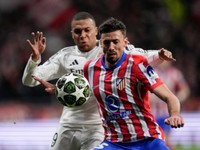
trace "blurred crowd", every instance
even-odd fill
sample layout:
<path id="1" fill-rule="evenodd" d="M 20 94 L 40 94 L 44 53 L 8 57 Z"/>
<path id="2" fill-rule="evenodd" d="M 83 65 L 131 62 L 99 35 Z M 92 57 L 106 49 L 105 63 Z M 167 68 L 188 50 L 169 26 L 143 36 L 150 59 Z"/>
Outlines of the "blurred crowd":
<path id="1" fill-rule="evenodd" d="M 191 92 L 190 96 L 187 101 L 184 102 L 183 109 L 192 111 L 200 110 L 200 66 L 200 41 L 200 1 L 196 0 L 186 1 L 188 0 L 103 0 L 99 1 L 89 0 L 51 0 L 33 0 L 29 1 L 23 0 L 17 0 L 13 1 L 9 0 L 1 0 L 0 3 L 0 85 L 0 103 L 15 101 L 25 103 L 46 103 L 50 104 L 57 103 L 55 97 L 45 92 L 42 86 L 31 88 L 23 86 L 21 80 L 23 71 L 27 61 L 30 56 L 31 51 L 26 41 L 27 39 L 31 39 L 31 32 L 42 31 L 47 39 L 47 48 L 42 59 L 44 61 L 50 57 L 55 52 L 66 45 L 72 45 L 74 44 L 71 38 L 70 25 L 71 18 L 77 11 L 87 11 L 94 15 L 98 25 L 105 19 L 108 17 L 113 17 L 118 18 L 124 22 L 127 26 L 129 41 L 135 45 L 135 47 L 140 47 L 144 49 L 158 49 L 163 47 L 171 51 L 177 60 L 173 65 L 180 69 L 189 85 Z"/>

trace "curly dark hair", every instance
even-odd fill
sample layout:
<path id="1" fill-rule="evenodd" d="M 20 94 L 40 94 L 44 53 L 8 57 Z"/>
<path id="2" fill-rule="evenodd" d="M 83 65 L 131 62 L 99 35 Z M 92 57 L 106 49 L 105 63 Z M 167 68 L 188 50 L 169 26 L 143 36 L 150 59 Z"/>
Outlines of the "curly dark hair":
<path id="1" fill-rule="evenodd" d="M 119 30 L 125 35 L 123 36 L 126 36 L 126 32 L 127 32 L 125 24 L 121 21 L 112 17 L 108 19 L 102 23 L 99 27 L 99 34 L 101 35 L 103 33 L 108 33 L 113 32 Z"/>

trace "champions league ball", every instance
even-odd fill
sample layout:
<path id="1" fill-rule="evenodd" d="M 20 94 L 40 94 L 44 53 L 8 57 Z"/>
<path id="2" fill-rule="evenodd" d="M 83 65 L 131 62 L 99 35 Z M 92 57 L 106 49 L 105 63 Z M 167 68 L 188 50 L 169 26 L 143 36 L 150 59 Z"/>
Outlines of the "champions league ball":
<path id="1" fill-rule="evenodd" d="M 60 78 L 58 80 L 56 83 L 56 96 L 60 103 L 68 107 L 74 107 L 84 105 L 82 104 L 86 103 L 90 96 L 91 92 L 89 84 L 86 78 L 82 75 L 74 73 L 69 73 L 64 75 Z"/>

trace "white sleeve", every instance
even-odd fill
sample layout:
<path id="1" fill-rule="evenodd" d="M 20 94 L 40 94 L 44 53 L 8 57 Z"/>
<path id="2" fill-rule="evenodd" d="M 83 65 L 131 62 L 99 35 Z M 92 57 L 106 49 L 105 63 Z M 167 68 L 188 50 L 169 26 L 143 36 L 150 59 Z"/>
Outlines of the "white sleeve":
<path id="1" fill-rule="evenodd" d="M 60 57 L 59 53 L 54 54 L 49 60 L 47 60 L 44 64 L 40 65 L 38 64 L 41 62 L 41 58 L 36 62 L 33 61 L 31 57 L 29 59 L 24 70 L 22 78 L 22 83 L 27 86 L 32 87 L 36 86 L 40 84 L 39 82 L 34 80 L 32 77 L 32 75 L 34 75 L 46 81 L 49 81 L 55 79 L 59 77 L 59 73 L 61 69 L 60 68 Z"/>
<path id="2" fill-rule="evenodd" d="M 37 62 L 35 62 L 32 60 L 32 56 L 31 55 L 27 63 L 23 73 L 22 79 L 22 83 L 27 86 L 33 87 L 34 86 L 39 85 L 39 82 L 36 82 L 32 77 L 32 75 L 36 69 L 38 65 L 41 61 L 41 56 Z"/>
<path id="3" fill-rule="evenodd" d="M 146 58 L 148 62 L 151 66 L 155 67 L 162 63 L 163 61 L 159 58 L 158 51 L 159 50 L 144 50 L 141 48 L 135 48 L 133 45 L 129 44 L 126 46 L 126 51 L 132 53 L 132 54 L 141 55 L 145 57 L 146 57 Z"/>

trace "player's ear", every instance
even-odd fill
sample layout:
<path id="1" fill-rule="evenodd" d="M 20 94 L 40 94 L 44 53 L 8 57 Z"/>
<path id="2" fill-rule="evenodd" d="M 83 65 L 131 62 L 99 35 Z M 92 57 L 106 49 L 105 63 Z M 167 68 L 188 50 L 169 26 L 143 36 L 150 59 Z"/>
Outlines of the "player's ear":
<path id="1" fill-rule="evenodd" d="M 96 37 L 98 34 L 98 27 L 95 28 L 96 32 L 95 30 L 96 33 Z"/>
<path id="2" fill-rule="evenodd" d="M 74 41 L 74 35 L 72 30 L 71 32 L 71 36 Z"/>
<path id="3" fill-rule="evenodd" d="M 103 41 L 104 40 L 100 39 L 100 44 L 101 48 L 103 45 Z"/>
<path id="4" fill-rule="evenodd" d="M 128 38 L 129 37 L 125 37 L 124 40 L 125 46 L 129 43 Z"/>

